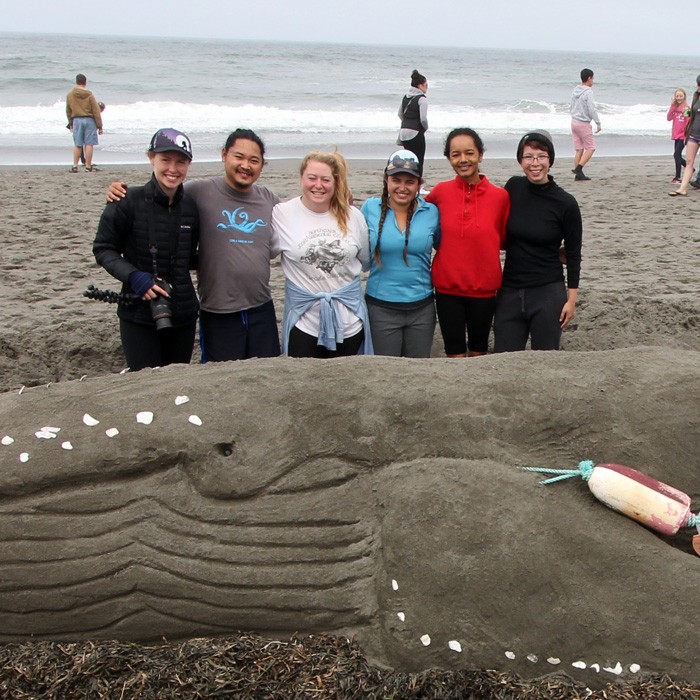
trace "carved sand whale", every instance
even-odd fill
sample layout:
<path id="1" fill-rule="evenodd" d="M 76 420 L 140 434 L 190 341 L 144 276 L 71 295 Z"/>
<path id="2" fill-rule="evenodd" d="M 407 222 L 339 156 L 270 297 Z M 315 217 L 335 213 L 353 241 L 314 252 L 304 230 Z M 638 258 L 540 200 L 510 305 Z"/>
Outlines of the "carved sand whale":
<path id="1" fill-rule="evenodd" d="M 276 635 L 321 631 L 355 635 L 371 658 L 401 669 L 475 666 L 511 670 L 532 678 L 559 669 L 594 686 L 631 673 L 661 671 L 699 682 L 697 621 L 700 617 L 700 559 L 598 503 L 581 482 L 553 493 L 538 486 L 539 477 L 517 467 L 558 467 L 587 459 L 631 464 L 699 499 L 700 480 L 700 354 L 691 352 L 639 348 L 595 353 L 525 353 L 474 359 L 412 361 L 365 357 L 331 361 L 279 359 L 162 369 L 41 387 L 0 395 L 0 435 L 7 438 L 0 447 L 0 640 L 117 638 L 139 640 L 222 634 L 241 629 Z"/>

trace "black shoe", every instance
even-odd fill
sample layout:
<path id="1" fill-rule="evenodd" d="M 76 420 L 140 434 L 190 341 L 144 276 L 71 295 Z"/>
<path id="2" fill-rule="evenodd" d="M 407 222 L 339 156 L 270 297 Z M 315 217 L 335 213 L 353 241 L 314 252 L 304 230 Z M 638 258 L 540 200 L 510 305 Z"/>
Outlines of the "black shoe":
<path id="1" fill-rule="evenodd" d="M 592 179 L 583 173 L 583 169 L 581 171 L 576 173 L 575 176 L 575 181 L 587 181 Z"/>
<path id="2" fill-rule="evenodd" d="M 700 189 L 700 181 L 699 183 L 697 179 L 693 180 L 691 180 L 689 184 L 693 187 L 697 189 Z"/>

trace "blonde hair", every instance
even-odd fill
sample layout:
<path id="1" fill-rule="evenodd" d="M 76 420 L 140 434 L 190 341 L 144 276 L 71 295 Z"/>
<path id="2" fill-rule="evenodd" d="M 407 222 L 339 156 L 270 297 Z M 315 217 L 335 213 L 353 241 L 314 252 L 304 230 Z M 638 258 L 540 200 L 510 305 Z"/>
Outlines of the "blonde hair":
<path id="1" fill-rule="evenodd" d="M 330 167 L 334 181 L 334 191 L 331 198 L 329 210 L 336 219 L 343 236 L 347 235 L 347 223 L 349 218 L 350 202 L 350 192 L 347 179 L 347 162 L 339 152 L 329 153 L 318 151 L 314 151 L 307 154 L 302 160 L 300 166 L 300 175 L 303 176 L 309 162 L 314 161 L 326 164 Z"/>
<path id="2" fill-rule="evenodd" d="M 674 98 L 676 92 L 682 92 L 683 94 L 684 101 L 687 101 L 687 95 L 686 91 L 682 88 L 677 88 L 674 92 Z"/>

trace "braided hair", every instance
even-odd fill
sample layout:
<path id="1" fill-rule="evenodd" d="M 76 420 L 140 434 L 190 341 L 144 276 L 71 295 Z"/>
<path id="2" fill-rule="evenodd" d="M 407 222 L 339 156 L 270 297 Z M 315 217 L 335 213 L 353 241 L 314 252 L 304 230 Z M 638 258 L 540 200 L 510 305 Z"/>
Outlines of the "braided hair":
<path id="1" fill-rule="evenodd" d="M 377 242 L 374 253 L 375 264 L 381 268 L 380 249 L 380 242 L 384 223 L 389 206 L 388 183 L 386 175 L 383 182 L 383 189 L 381 197 L 381 207 L 377 235 Z M 405 240 L 403 252 L 403 258 L 406 265 L 410 266 L 407 256 L 407 249 L 410 232 L 410 226 L 412 218 L 416 208 L 417 200 L 414 198 L 411 202 L 407 211 L 407 216 L 406 227 L 404 236 Z"/>

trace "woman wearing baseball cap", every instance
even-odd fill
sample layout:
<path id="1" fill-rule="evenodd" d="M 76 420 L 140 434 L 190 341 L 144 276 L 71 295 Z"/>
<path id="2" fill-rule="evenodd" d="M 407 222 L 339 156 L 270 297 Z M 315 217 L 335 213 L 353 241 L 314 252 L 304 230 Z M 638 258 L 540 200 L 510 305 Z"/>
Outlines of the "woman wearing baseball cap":
<path id="1" fill-rule="evenodd" d="M 413 152 L 403 149 L 392 153 L 384 171 L 382 196 L 367 199 L 362 208 L 369 229 L 371 260 L 371 266 L 366 288 L 366 298 L 375 353 L 381 355 L 415 357 L 430 357 L 436 320 L 431 272 L 431 256 L 439 231 L 439 216 L 437 208 L 420 197 L 419 192 L 422 181 L 420 161 Z"/>
<path id="2" fill-rule="evenodd" d="M 120 336 L 130 371 L 176 363 L 189 363 L 192 354 L 199 305 L 189 271 L 196 267 L 196 255 L 199 233 L 199 218 L 196 204 L 184 191 L 182 185 L 192 159 L 192 150 L 189 138 L 183 133 L 174 129 L 162 129 L 153 134 L 147 154 L 153 168 L 152 178 L 145 186 L 129 188 L 124 199 L 108 203 L 103 212 L 93 246 L 93 252 L 98 263 L 114 277 L 123 283 L 122 294 L 133 297 L 133 303 L 120 302 L 117 312 L 120 320 Z"/>

